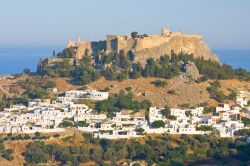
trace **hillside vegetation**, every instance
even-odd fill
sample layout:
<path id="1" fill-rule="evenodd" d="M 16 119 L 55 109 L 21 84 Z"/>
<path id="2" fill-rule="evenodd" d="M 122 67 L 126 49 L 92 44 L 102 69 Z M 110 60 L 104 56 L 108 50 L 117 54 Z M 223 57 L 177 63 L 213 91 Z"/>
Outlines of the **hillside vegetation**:
<path id="1" fill-rule="evenodd" d="M 10 135 L 1 137 L 3 142 L 9 147 L 12 147 L 11 151 L 15 153 L 9 155 L 11 158 L 4 159 L 0 158 L 0 163 L 7 165 L 22 165 L 25 163 L 28 165 L 72 165 L 76 166 L 81 165 L 94 165 L 98 164 L 103 165 L 118 165 L 122 163 L 131 163 L 131 162 L 148 164 L 151 165 L 155 163 L 158 165 L 171 166 L 176 165 L 180 166 L 188 164 L 191 165 L 205 165 L 201 163 L 209 163 L 212 165 L 236 165 L 248 165 L 250 160 L 249 155 L 249 144 L 241 140 L 237 140 L 222 138 L 213 135 L 209 136 L 197 135 L 162 135 L 154 136 L 152 135 L 142 139 L 141 138 L 129 140 L 114 140 L 98 139 L 92 138 L 91 134 L 87 133 L 76 133 L 69 135 L 62 136 L 59 134 L 55 134 L 51 136 L 45 136 L 37 133 L 32 137 L 26 137 L 19 135 Z M 16 146 L 18 141 L 21 146 Z"/>
<path id="2" fill-rule="evenodd" d="M 64 61 L 55 63 L 53 66 L 45 66 L 39 69 L 39 73 L 43 76 L 59 77 L 70 77 L 82 84 L 87 84 L 94 81 L 98 80 L 102 75 L 108 80 L 115 80 L 122 81 L 128 79 L 136 79 L 142 77 L 146 78 L 149 77 L 153 77 L 169 79 L 179 75 L 182 73 L 185 73 L 185 65 L 189 62 L 194 62 L 200 74 L 200 78 L 194 81 L 200 82 L 205 81 L 208 79 L 217 79 L 221 80 L 234 79 L 249 81 L 250 79 L 250 73 L 243 69 L 234 69 L 229 65 L 222 65 L 215 61 L 207 60 L 200 58 L 195 58 L 191 55 L 181 53 L 177 55 L 173 53 L 170 55 L 165 55 L 161 56 L 158 60 L 151 58 L 147 59 L 147 62 L 145 66 L 143 66 L 138 62 L 134 62 L 134 55 L 131 51 L 126 54 L 123 50 L 119 53 L 101 53 L 96 56 L 91 55 L 86 52 L 82 60 L 79 60 L 79 65 L 75 66 L 70 65 L 69 60 L 68 62 L 67 57 L 70 57 L 69 51 L 65 51 L 60 54 L 59 53 L 60 57 L 64 57 Z"/>

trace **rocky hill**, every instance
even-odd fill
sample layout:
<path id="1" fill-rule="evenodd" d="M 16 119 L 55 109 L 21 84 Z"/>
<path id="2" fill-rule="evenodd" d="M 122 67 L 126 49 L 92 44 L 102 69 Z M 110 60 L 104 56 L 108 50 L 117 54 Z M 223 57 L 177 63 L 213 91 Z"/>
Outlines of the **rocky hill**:
<path id="1" fill-rule="evenodd" d="M 207 60 L 210 60 L 219 62 L 219 58 L 211 52 L 211 51 L 208 46 L 203 40 L 201 36 L 195 35 L 175 34 L 177 35 L 170 35 L 170 37 L 163 43 L 157 46 L 143 49 L 135 53 L 136 54 L 135 59 L 135 60 L 144 64 L 145 64 L 146 60 L 150 57 L 157 59 L 162 55 L 170 55 L 172 51 L 176 54 L 178 54 L 182 52 L 188 54 L 192 54 L 195 58 L 200 57 L 201 57 Z M 151 41 L 154 42 L 154 40 Z"/>
<path id="2" fill-rule="evenodd" d="M 147 59 L 151 57 L 157 59 L 162 55 L 171 55 L 171 51 L 178 55 L 181 51 L 186 54 L 191 54 L 195 57 L 202 57 L 206 60 L 210 59 L 211 60 L 219 62 L 219 58 L 211 52 L 211 51 L 200 35 L 192 35 L 184 34 L 180 32 L 170 32 L 167 28 L 163 28 L 161 35 L 147 35 L 149 34 L 140 35 L 136 32 L 131 33 L 131 36 L 125 35 L 107 35 L 105 41 L 94 42 L 82 41 L 79 38 L 79 41 L 69 41 L 66 48 L 74 48 L 75 52 L 74 58 L 79 60 L 82 59 L 86 51 L 91 52 L 89 53 L 97 54 L 101 51 L 108 52 L 114 52 L 118 53 L 122 50 L 126 52 L 132 52 L 135 56 L 135 61 L 139 62 L 143 65 L 145 65 Z"/>
<path id="3" fill-rule="evenodd" d="M 38 74 L 43 77 L 53 78 L 56 83 L 56 87 L 62 91 L 81 88 L 81 86 L 89 86 L 90 89 L 104 90 L 106 88 L 110 89 L 110 93 L 116 93 L 130 86 L 137 100 L 142 100 L 146 99 L 152 101 L 153 105 L 159 106 L 163 106 L 167 103 L 172 107 L 176 107 L 180 105 L 187 104 L 191 106 L 196 106 L 201 103 L 207 103 L 211 105 L 215 105 L 220 101 L 212 99 L 207 89 L 211 82 L 217 80 L 221 80 L 221 87 L 222 93 L 219 89 L 214 96 L 226 97 L 232 90 L 235 92 L 241 90 L 249 90 L 250 73 L 243 69 L 234 69 L 229 65 L 221 65 L 217 56 L 213 54 L 200 35 L 188 35 L 178 32 L 171 32 L 167 29 L 162 29 L 162 35 L 151 35 L 145 34 L 141 35 L 136 32 L 132 32 L 131 36 L 117 35 L 107 35 L 105 41 L 95 42 L 69 41 L 66 49 L 56 55 L 52 58 L 42 60 L 38 66 Z M 167 87 L 156 87 L 151 83 L 158 80 L 166 81 Z"/>

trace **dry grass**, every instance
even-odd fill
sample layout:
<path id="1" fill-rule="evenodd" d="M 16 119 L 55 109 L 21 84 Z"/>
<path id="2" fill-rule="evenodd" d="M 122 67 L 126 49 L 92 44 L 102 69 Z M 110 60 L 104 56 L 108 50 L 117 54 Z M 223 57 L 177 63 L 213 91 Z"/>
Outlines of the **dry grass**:
<path id="1" fill-rule="evenodd" d="M 102 78 L 97 81 L 90 83 L 88 86 L 93 89 L 104 89 L 109 86 L 111 93 L 117 93 L 121 90 L 127 87 L 131 87 L 136 99 L 138 100 L 142 100 L 146 99 L 152 101 L 153 105 L 158 106 L 163 106 L 167 104 L 171 107 L 176 107 L 180 105 L 188 103 L 192 106 L 196 106 L 201 103 L 207 102 L 210 105 L 216 106 L 218 104 L 215 100 L 211 99 L 209 94 L 206 89 L 209 85 L 210 81 L 199 83 L 191 82 L 187 80 L 182 78 L 177 77 L 170 79 L 165 79 L 168 85 L 164 87 L 156 87 L 151 83 L 159 78 L 141 78 L 133 80 L 129 79 L 121 82 L 117 81 L 109 81 Z M 228 94 L 230 89 L 237 91 L 242 90 L 250 89 L 250 82 L 241 81 L 235 80 L 224 80 L 226 81 L 221 81 L 222 89 L 225 94 Z M 168 91 L 173 90 L 177 93 L 175 94 L 169 94 Z"/>
<path id="2" fill-rule="evenodd" d="M 5 142 L 5 147 L 8 148 L 13 149 L 14 151 L 13 155 L 14 159 L 15 160 L 9 161 L 3 158 L 0 158 L 0 165 L 7 166 L 19 166 L 23 165 L 25 161 L 23 156 L 22 155 L 23 151 L 24 152 L 25 147 L 28 142 L 29 142 L 31 141 L 26 141 L 22 140 L 24 141 L 9 141 Z"/>
<path id="3" fill-rule="evenodd" d="M 124 90 L 128 87 L 131 87 L 134 94 L 135 99 L 140 101 L 143 100 L 150 100 L 154 106 L 163 106 L 167 104 L 171 107 L 177 107 L 180 105 L 189 103 L 191 107 L 192 106 L 197 106 L 198 104 L 206 102 L 210 105 L 216 106 L 218 104 L 215 100 L 211 99 L 209 94 L 206 89 L 209 85 L 209 81 L 198 83 L 193 82 L 181 77 L 177 77 L 170 79 L 160 79 L 167 82 L 167 85 L 164 87 L 155 87 L 152 82 L 160 78 L 149 78 L 129 79 L 121 82 L 117 81 L 113 81 L 105 80 L 102 76 L 102 78 L 87 85 L 88 89 L 93 89 L 102 90 L 108 87 L 111 94 L 119 93 L 120 90 Z M 235 91 L 246 90 L 250 90 L 250 82 L 235 80 L 221 80 L 220 82 L 222 87 L 221 89 L 227 96 L 230 92 L 230 89 Z M 53 78 L 57 88 L 60 91 L 79 89 L 82 86 L 72 83 L 71 79 L 67 78 Z M 17 84 L 18 80 L 24 79 L 24 77 L 19 77 L 21 78 L 10 80 L 0 81 L 0 86 L 8 88 L 15 92 L 22 92 L 23 90 Z M 170 90 L 175 91 L 175 94 L 168 93 Z M 232 105 L 234 103 L 229 101 Z"/>

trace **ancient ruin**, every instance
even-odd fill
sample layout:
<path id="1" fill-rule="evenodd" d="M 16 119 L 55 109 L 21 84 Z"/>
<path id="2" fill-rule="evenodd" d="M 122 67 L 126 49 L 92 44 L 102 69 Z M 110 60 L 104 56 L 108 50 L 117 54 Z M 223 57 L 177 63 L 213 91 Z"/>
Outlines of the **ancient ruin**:
<path id="1" fill-rule="evenodd" d="M 204 41 L 201 35 L 196 35 L 184 34 L 181 32 L 172 32 L 166 28 L 162 28 L 162 31 L 160 35 L 153 35 L 145 34 L 141 35 L 136 32 L 131 33 L 131 35 L 106 35 L 106 40 L 102 41 L 80 41 L 82 40 L 74 41 L 70 40 L 68 41 L 66 49 L 70 50 L 72 56 L 67 57 L 72 65 L 77 65 L 86 53 L 94 56 L 101 52 L 110 53 L 110 52 L 117 53 L 121 51 L 133 53 L 135 62 L 140 62 L 144 66 L 148 58 L 159 59 L 163 55 L 171 55 L 172 52 L 176 54 L 183 53 L 192 54 L 196 58 L 202 57 L 206 60 L 210 60 L 219 62 L 219 58 L 215 55 L 212 52 Z M 44 66 L 53 66 L 55 63 L 64 61 L 62 60 L 64 59 L 59 56 L 51 58 L 41 59 L 38 65 L 38 71 Z"/>
<path id="2" fill-rule="evenodd" d="M 132 51 L 135 55 L 135 61 L 139 61 L 145 63 L 148 58 L 151 57 L 158 59 L 162 55 L 166 54 L 169 55 L 172 51 L 177 54 L 181 52 L 191 54 L 195 57 L 203 57 L 204 59 L 208 59 L 216 61 L 219 61 L 218 57 L 212 53 L 207 44 L 203 41 L 202 36 L 198 35 L 194 35 L 184 34 L 180 32 L 172 32 L 166 28 L 162 28 L 162 32 L 161 35 L 146 35 L 148 34 L 141 35 L 137 35 L 132 37 L 127 35 L 106 35 L 106 40 L 97 42 L 80 41 L 71 41 L 73 40 L 68 41 L 67 48 L 71 47 L 75 48 L 76 58 L 81 60 L 86 50 L 87 50 L 94 54 L 98 53 L 98 51 L 102 51 L 111 52 L 111 51 L 119 53 L 121 50 L 128 51 Z"/>

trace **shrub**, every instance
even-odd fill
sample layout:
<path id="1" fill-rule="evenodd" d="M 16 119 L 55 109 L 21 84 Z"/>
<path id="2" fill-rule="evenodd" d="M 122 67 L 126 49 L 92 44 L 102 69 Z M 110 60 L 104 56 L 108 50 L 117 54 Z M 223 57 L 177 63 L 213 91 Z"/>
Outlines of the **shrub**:
<path id="1" fill-rule="evenodd" d="M 202 103 L 201 103 L 197 106 L 201 107 L 205 107 L 208 106 L 208 103 L 206 102 Z"/>
<path id="2" fill-rule="evenodd" d="M 34 137 L 32 137 L 33 140 L 37 140 L 36 139 L 40 140 L 50 138 L 46 136 L 41 134 L 40 132 L 36 132 Z"/>
<path id="3" fill-rule="evenodd" d="M 63 122 L 59 124 L 59 126 L 64 127 L 72 127 L 73 125 L 74 124 L 70 121 L 63 121 Z"/>
<path id="4" fill-rule="evenodd" d="M 35 136 L 40 137 L 41 135 L 41 133 L 39 132 L 35 132 Z"/>
<path id="5" fill-rule="evenodd" d="M 215 107 L 204 107 L 203 114 L 205 114 L 214 113 L 215 111 Z"/>
<path id="6" fill-rule="evenodd" d="M 142 165 L 138 163 L 134 163 L 133 166 L 140 166 Z"/>
<path id="7" fill-rule="evenodd" d="M 11 160 L 15 159 L 14 158 L 12 155 L 14 151 L 13 149 L 7 149 L 2 152 L 2 157 L 10 161 Z"/>
<path id="8" fill-rule="evenodd" d="M 170 94 L 174 94 L 172 95 L 176 94 L 176 91 L 174 90 L 169 90 L 168 93 Z"/>
<path id="9" fill-rule="evenodd" d="M 208 91 L 211 97 L 212 98 L 218 101 L 219 102 L 223 102 L 225 99 L 226 98 L 223 92 L 220 90 L 218 89 L 221 87 L 220 82 L 216 80 L 217 81 L 212 82 L 208 88 L 207 86 L 207 91 Z"/>
<path id="10" fill-rule="evenodd" d="M 227 99 L 235 101 L 237 96 L 237 93 L 235 91 L 231 91 L 229 95 L 228 94 Z"/>
<path id="11" fill-rule="evenodd" d="M 5 150 L 5 147 L 3 142 L 0 142 L 0 151 Z"/>
<path id="12" fill-rule="evenodd" d="M 161 80 L 157 80 L 153 82 L 150 82 L 155 85 L 157 87 L 165 87 L 167 85 L 166 81 Z"/>
<path id="13" fill-rule="evenodd" d="M 139 133 L 141 135 L 146 131 L 142 128 L 137 128 L 135 131 Z"/>
<path id="14" fill-rule="evenodd" d="M 85 127 L 89 125 L 84 121 L 77 121 L 79 122 L 75 122 L 75 126 L 77 126 L 84 127 L 85 125 Z"/>
<path id="15" fill-rule="evenodd" d="M 132 89 L 132 87 L 126 87 L 125 90 L 127 91 L 131 91 Z"/>
<path id="16" fill-rule="evenodd" d="M 203 131 L 212 131 L 213 130 L 212 126 L 198 126 L 200 127 L 196 126 L 196 130 L 200 131 L 198 130 Z"/>
<path id="17" fill-rule="evenodd" d="M 250 129 L 241 129 L 237 131 L 236 135 L 243 136 L 249 136 L 250 134 Z"/>
<path id="18" fill-rule="evenodd" d="M 197 83 L 199 83 L 207 81 L 209 79 L 205 76 L 201 76 L 201 77 L 194 81 Z"/>
<path id="19" fill-rule="evenodd" d="M 55 138 L 59 138 L 60 136 L 60 134 L 54 134 L 53 137 Z"/>

